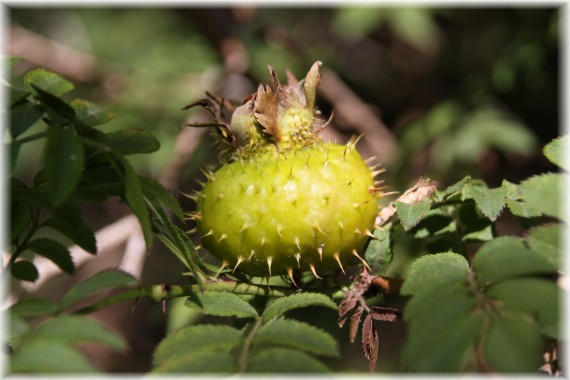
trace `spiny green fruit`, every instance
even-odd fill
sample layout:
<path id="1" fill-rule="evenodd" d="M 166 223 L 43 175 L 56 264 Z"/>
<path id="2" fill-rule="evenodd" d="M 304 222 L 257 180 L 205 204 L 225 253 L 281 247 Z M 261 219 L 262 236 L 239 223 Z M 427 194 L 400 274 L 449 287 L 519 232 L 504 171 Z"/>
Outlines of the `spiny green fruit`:
<path id="1" fill-rule="evenodd" d="M 341 268 L 344 272 L 343 264 L 355 256 L 360 259 L 358 252 L 372 233 L 378 209 L 377 200 L 382 194 L 375 184 L 374 177 L 381 171 L 371 171 L 355 148 L 356 140 L 352 140 L 345 146 L 323 142 L 317 135 L 326 125 L 314 108 L 316 89 L 320 79 L 320 62 L 315 62 L 304 80 L 298 81 L 288 72 L 288 85 L 282 85 L 273 69 L 269 67 L 273 86 L 260 86 L 246 103 L 236 108 L 227 101 L 208 94 L 209 98 L 191 104 L 184 108 L 200 105 L 208 109 L 215 119 L 212 123 L 190 125 L 215 127 L 220 139 L 227 147 L 224 156 L 225 163 L 214 173 L 206 173 L 208 180 L 201 191 L 193 196 L 197 203 L 197 211 L 188 215 L 197 221 L 203 245 L 226 265 L 252 276 L 264 276 L 287 273 L 291 279 L 293 270 L 311 270 L 315 276 L 328 270 Z"/>

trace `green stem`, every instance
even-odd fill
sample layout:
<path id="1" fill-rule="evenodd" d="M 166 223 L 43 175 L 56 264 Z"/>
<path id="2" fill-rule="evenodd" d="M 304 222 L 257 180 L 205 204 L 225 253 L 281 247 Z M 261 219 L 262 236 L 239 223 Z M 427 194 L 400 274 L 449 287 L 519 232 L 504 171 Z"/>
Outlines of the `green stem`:
<path id="1" fill-rule="evenodd" d="M 11 256 L 5 268 L 7 270 L 9 270 L 18 257 L 25 251 L 27 246 L 31 239 L 34 235 L 38 228 L 41 210 L 42 209 L 36 209 L 32 216 L 32 224 L 28 232 L 21 242 L 16 247 L 14 252 Z"/>
<path id="2" fill-rule="evenodd" d="M 47 136 L 47 132 L 45 131 L 41 132 L 39 132 L 13 141 L 13 144 L 22 144 L 36 140 Z"/>
<path id="3" fill-rule="evenodd" d="M 247 368 L 248 357 L 249 351 L 253 338 L 258 330 L 261 326 L 262 322 L 261 318 L 257 315 L 256 320 L 244 341 L 238 360 L 239 370 L 240 373 L 244 373 Z"/>

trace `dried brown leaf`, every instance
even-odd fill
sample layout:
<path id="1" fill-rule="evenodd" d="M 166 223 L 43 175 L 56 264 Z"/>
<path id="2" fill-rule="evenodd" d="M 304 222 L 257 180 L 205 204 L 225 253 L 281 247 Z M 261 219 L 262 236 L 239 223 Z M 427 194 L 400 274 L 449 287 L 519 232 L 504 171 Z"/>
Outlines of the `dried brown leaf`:
<path id="1" fill-rule="evenodd" d="M 369 368 L 371 373 L 374 373 L 376 365 L 378 353 L 378 333 L 374 325 L 372 317 L 369 315 L 367 315 L 364 321 L 362 329 L 362 347 L 366 358 L 369 362 Z"/>
<path id="2" fill-rule="evenodd" d="M 356 336 L 358 332 L 358 328 L 360 324 L 360 319 L 362 314 L 364 310 L 364 306 L 363 305 L 359 305 L 355 310 L 351 318 L 350 319 L 349 334 L 349 338 L 352 344 L 353 343 L 354 343 Z"/>
<path id="3" fill-rule="evenodd" d="M 349 313 L 356 305 L 358 301 L 359 296 L 349 291 L 345 295 L 345 296 L 339 305 L 339 318 L 338 323 L 339 327 L 343 327 L 348 317 Z"/>
<path id="4" fill-rule="evenodd" d="M 263 126 L 265 132 L 278 140 L 280 139 L 280 134 L 277 115 L 278 107 L 278 92 L 273 90 L 268 86 L 259 85 L 254 107 L 254 116 L 259 123 Z"/>
<path id="5" fill-rule="evenodd" d="M 375 320 L 392 322 L 397 320 L 401 318 L 401 313 L 396 309 L 381 307 L 376 306 L 370 308 L 370 313 L 371 317 Z"/>

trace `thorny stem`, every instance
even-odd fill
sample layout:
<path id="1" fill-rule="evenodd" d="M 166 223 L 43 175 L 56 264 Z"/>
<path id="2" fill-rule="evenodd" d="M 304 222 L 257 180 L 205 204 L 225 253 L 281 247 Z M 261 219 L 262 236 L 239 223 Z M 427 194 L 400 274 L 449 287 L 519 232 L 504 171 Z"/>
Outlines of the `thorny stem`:
<path id="1" fill-rule="evenodd" d="M 247 336 L 244 341 L 239 357 L 238 363 L 239 367 L 239 372 L 244 373 L 247 367 L 248 356 L 251 343 L 257 331 L 261 327 L 262 323 L 261 317 L 257 316 L 255 322 L 251 328 Z"/>
<path id="2" fill-rule="evenodd" d="M 240 283 L 235 281 L 217 281 L 203 284 L 201 290 L 200 285 L 162 285 L 164 284 L 142 286 L 114 295 L 78 310 L 74 313 L 83 314 L 87 314 L 117 303 L 132 299 L 147 297 L 154 301 L 159 302 L 179 297 L 187 296 L 198 293 L 204 290 L 217 291 L 225 291 L 232 292 L 236 294 L 261 295 L 272 297 L 281 297 L 290 295 L 298 292 L 298 289 L 274 286 L 270 287 L 244 283 Z M 327 294 L 333 298 L 338 299 L 342 298 L 343 294 L 342 290 L 335 289 L 324 289 L 320 292 Z"/>

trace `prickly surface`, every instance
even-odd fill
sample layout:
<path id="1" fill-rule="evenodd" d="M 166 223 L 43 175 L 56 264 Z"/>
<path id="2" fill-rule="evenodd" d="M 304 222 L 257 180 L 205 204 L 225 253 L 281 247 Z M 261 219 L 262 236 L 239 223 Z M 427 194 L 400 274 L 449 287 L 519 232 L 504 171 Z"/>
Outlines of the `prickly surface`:
<path id="1" fill-rule="evenodd" d="M 242 162 L 236 161 L 219 169 L 205 186 L 198 201 L 198 208 L 201 212 L 200 231 L 203 236 L 203 244 L 217 257 L 243 272 L 256 276 L 282 273 L 286 268 L 309 270 L 312 262 L 317 273 L 339 268 L 339 262 L 346 262 L 349 257 L 353 257 L 352 250 L 360 250 L 367 237 L 364 232 L 372 229 L 377 213 L 377 199 L 375 195 L 373 179 L 370 171 L 354 147 L 331 144 L 320 144 L 276 157 L 264 155 Z"/>

